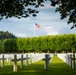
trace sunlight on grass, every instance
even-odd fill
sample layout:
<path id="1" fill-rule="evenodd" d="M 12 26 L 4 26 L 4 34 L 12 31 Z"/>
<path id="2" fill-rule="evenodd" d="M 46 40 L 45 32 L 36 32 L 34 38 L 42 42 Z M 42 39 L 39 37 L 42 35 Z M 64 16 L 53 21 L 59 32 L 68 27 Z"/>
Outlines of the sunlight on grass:
<path id="1" fill-rule="evenodd" d="M 70 67 L 60 59 L 56 56 L 54 56 L 54 59 L 53 57 L 52 61 L 49 66 L 49 70 L 47 71 L 44 70 L 44 61 L 42 61 L 42 60 L 28 65 L 28 66 L 25 65 L 25 61 L 24 64 L 24 68 L 22 69 L 20 69 L 20 64 L 18 61 L 18 71 L 17 72 L 13 72 L 13 62 L 11 66 L 7 64 L 9 63 L 7 62 L 5 62 L 5 64 L 4 68 L 1 68 L 1 61 L 0 64 L 0 75 L 76 75 L 76 69 L 74 70 L 70 69 L 72 68 Z"/>

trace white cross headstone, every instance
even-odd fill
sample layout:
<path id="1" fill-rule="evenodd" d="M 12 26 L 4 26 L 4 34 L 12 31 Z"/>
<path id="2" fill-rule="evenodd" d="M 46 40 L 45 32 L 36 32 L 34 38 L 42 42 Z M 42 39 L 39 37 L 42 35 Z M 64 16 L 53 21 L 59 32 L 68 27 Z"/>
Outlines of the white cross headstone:
<path id="1" fill-rule="evenodd" d="M 72 68 L 72 54 L 70 54 L 70 62 L 71 60 L 70 64 Z"/>
<path id="2" fill-rule="evenodd" d="M 23 60 L 23 55 L 21 55 L 21 57 L 20 61 L 21 59 L 20 64 L 20 68 L 23 68 L 23 62 L 24 58 Z"/>
<path id="3" fill-rule="evenodd" d="M 7 57 L 8 61 L 8 64 L 11 65 L 11 55 L 9 55 L 8 59 Z"/>
<path id="4" fill-rule="evenodd" d="M 2 67 L 1 65 L 2 69 L 4 66 L 4 60 L 6 60 L 6 57 L 5 59 L 3 54 L 1 59 L 0 57 Z"/>
<path id="5" fill-rule="evenodd" d="M 45 54 L 45 58 L 43 60 L 45 61 L 44 68 L 46 70 L 48 70 L 49 64 L 49 62 L 51 58 L 49 55 L 50 54 Z"/>
<path id="6" fill-rule="evenodd" d="M 17 72 L 17 61 L 21 60 L 19 59 L 17 59 L 17 55 L 14 55 L 14 59 L 10 60 L 14 62 L 13 71 L 16 72 Z"/>
<path id="7" fill-rule="evenodd" d="M 72 63 L 72 69 L 75 69 L 75 54 L 73 54 Z"/>
<path id="8" fill-rule="evenodd" d="M 23 61 L 26 60 L 26 66 L 28 66 L 28 59 L 31 59 L 27 57 L 29 56 L 28 55 L 27 53 L 26 58 L 25 57 L 24 59 L 22 54 L 20 60 L 19 58 L 20 62 L 20 68 L 23 68 Z"/>
<path id="9" fill-rule="evenodd" d="M 68 55 L 68 64 L 70 67 L 70 55 Z"/>
<path id="10" fill-rule="evenodd" d="M 11 65 L 11 54 L 6 54 L 5 58 L 6 56 L 6 60 L 8 63 L 8 65 Z"/>
<path id="11" fill-rule="evenodd" d="M 28 66 L 28 54 L 26 54 L 26 66 Z"/>
<path id="12" fill-rule="evenodd" d="M 30 55 L 30 64 L 32 64 L 32 55 Z"/>

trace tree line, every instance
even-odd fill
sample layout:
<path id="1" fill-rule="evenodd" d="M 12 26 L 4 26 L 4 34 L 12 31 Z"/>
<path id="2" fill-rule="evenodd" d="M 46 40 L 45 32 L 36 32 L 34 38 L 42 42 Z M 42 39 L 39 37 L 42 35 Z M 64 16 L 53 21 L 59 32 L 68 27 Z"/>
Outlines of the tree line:
<path id="1" fill-rule="evenodd" d="M 3 40 L 9 38 L 16 38 L 16 36 L 11 33 L 7 31 L 6 32 L 2 31 L 0 31 L 0 40 Z"/>
<path id="2" fill-rule="evenodd" d="M 56 52 L 54 51 L 60 52 L 64 51 L 65 52 L 73 52 L 71 51 L 76 52 L 76 34 L 65 34 L 63 35 L 59 35 L 45 36 L 36 37 L 22 38 L 8 39 L 7 39 L 3 41 L 4 49 L 5 52 L 24 52 L 22 51 L 27 52 L 49 52 L 47 51 L 52 52 Z"/>
<path id="3" fill-rule="evenodd" d="M 3 50 L 3 40 L 5 39 L 14 38 L 18 38 L 16 36 L 11 33 L 7 31 L 6 32 L 2 31 L 0 31 L 0 52 L 4 51 Z"/>

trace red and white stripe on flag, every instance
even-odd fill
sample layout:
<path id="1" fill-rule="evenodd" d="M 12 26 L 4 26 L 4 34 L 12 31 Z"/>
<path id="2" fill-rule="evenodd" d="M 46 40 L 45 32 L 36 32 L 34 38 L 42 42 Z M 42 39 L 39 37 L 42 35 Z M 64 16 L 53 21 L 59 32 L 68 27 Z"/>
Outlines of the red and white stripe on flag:
<path id="1" fill-rule="evenodd" d="M 41 26 L 39 24 L 35 23 L 36 28 L 41 28 Z"/>

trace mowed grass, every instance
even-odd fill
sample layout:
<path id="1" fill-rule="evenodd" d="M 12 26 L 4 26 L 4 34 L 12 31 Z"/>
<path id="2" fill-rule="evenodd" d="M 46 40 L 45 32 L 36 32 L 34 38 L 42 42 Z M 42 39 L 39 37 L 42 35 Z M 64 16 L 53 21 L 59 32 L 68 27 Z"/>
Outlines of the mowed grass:
<path id="1" fill-rule="evenodd" d="M 60 59 L 56 56 L 55 55 L 53 59 L 52 60 L 52 61 L 49 66 L 49 70 L 48 71 L 44 70 L 44 61 L 41 60 L 41 61 L 31 64 L 27 66 L 26 67 L 24 63 L 24 68 L 22 69 L 21 70 L 18 62 L 18 71 L 17 72 L 13 72 L 13 65 L 9 66 L 7 62 L 5 62 L 5 67 L 3 68 L 1 68 L 1 61 L 0 64 L 0 75 L 76 75 L 76 69 L 74 70 L 70 68 L 72 67 L 70 67 Z M 13 63 L 12 62 L 12 64 L 13 64 Z"/>
<path id="2" fill-rule="evenodd" d="M 52 61 L 50 65 L 50 67 L 52 75 L 76 75 L 76 69 L 73 69 L 70 67 L 60 59 L 56 56 L 55 56 Z"/>

